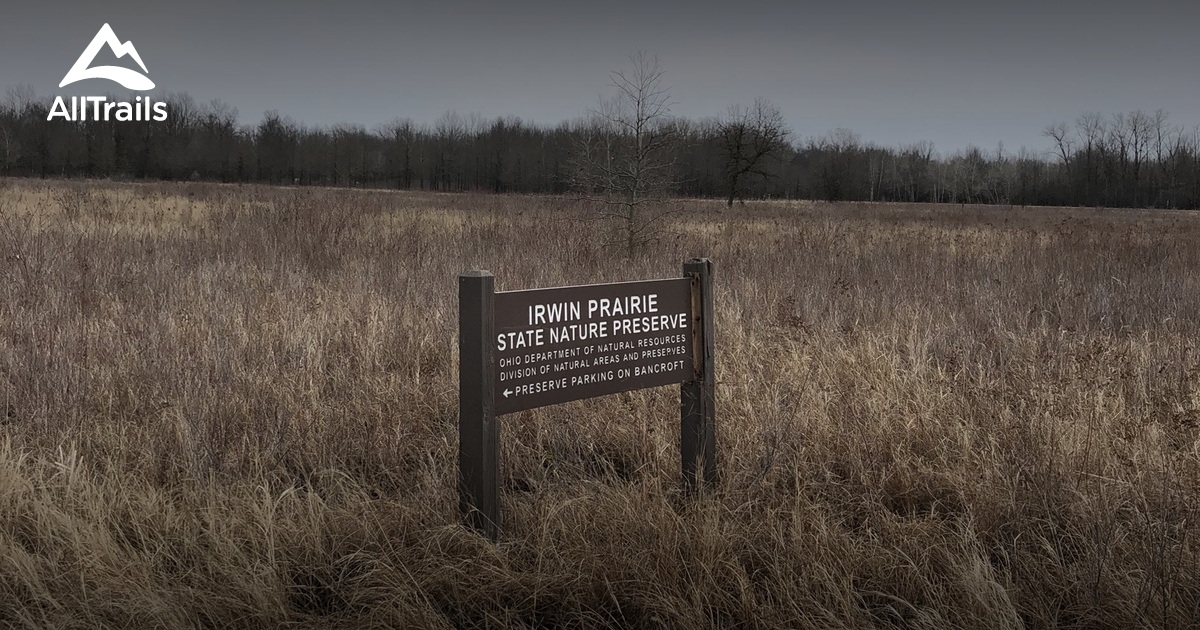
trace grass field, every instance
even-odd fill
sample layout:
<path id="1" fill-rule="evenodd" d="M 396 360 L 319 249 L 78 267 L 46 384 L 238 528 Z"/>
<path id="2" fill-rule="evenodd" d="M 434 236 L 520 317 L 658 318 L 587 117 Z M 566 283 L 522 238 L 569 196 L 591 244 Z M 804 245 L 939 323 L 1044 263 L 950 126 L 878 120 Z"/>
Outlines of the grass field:
<path id="1" fill-rule="evenodd" d="M 719 203 L 683 201 L 658 243 L 629 260 L 605 247 L 605 227 L 572 202 L 557 198 L 0 180 L 0 625 L 7 627 L 271 627 L 994 628 L 1197 627 L 1200 616 L 1200 214 L 1122 210 L 760 203 L 725 210 Z M 684 259 L 707 255 L 716 262 L 717 408 L 722 481 L 714 493 L 692 502 L 680 490 L 677 387 L 646 390 L 504 416 L 502 421 L 503 540 L 497 547 L 457 525 L 456 275 L 467 268 L 490 268 L 500 290 L 677 276 Z"/>

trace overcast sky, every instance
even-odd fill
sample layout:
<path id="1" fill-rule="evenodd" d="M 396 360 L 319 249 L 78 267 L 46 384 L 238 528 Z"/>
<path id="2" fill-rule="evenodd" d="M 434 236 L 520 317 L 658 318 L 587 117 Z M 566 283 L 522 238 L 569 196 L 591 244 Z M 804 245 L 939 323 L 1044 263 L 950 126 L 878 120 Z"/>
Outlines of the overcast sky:
<path id="1" fill-rule="evenodd" d="M 210 2 L 72 2 L 26 3 L 0 11 L 0 90 L 27 83 L 41 95 L 123 92 L 104 80 L 89 80 L 59 91 L 58 83 L 103 23 L 110 23 L 120 40 L 133 42 L 160 90 L 187 92 L 202 102 L 217 97 L 240 109 L 242 123 L 255 123 L 271 108 L 307 124 L 362 123 L 369 127 L 399 116 L 430 123 L 448 109 L 491 116 L 510 115 L 549 125 L 583 114 L 606 89 L 608 71 L 622 67 L 631 53 L 642 48 L 659 57 L 679 115 L 699 117 L 717 114 L 731 104 L 764 96 L 778 104 L 799 140 L 841 127 L 856 130 L 864 140 L 891 145 L 930 139 L 944 153 L 966 146 L 1047 149 L 1041 130 L 1051 121 L 1071 121 L 1084 111 L 1168 110 L 1175 125 L 1200 125 L 1200 2 L 1076 0 L 941 1 L 847 0 L 830 3 L 745 1 L 627 2 L 623 0 L 572 2 L 565 0 L 393 2 L 291 0 L 264 2 L 218 0 Z"/>

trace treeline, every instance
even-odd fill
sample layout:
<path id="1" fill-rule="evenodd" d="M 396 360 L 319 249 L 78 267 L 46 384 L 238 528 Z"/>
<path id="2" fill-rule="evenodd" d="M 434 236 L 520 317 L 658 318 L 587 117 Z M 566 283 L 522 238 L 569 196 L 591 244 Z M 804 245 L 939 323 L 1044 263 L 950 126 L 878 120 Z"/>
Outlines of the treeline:
<path id="1" fill-rule="evenodd" d="M 201 104 L 186 94 L 166 95 L 170 114 L 167 122 L 46 121 L 51 101 L 35 97 L 28 89 L 14 89 L 0 106 L 0 174 L 12 176 L 162 179 L 462 191 L 564 193 L 570 188 L 572 154 L 589 132 L 586 117 L 552 126 L 532 124 L 515 117 L 490 118 L 448 112 L 429 125 L 402 118 L 369 129 L 362 125 L 307 126 L 271 110 L 255 126 L 240 124 L 237 110 L 219 100 Z M 1042 154 L 970 147 L 945 156 L 928 143 L 889 148 L 871 144 L 847 129 L 784 144 L 737 184 L 728 176 L 733 165 L 721 119 L 676 119 L 672 151 L 678 195 L 726 198 L 734 187 L 739 197 L 840 200 L 1200 208 L 1200 132 L 1171 125 L 1165 112 L 1117 114 L 1085 114 L 1072 124 L 1054 123 L 1044 131 L 1052 150 Z"/>

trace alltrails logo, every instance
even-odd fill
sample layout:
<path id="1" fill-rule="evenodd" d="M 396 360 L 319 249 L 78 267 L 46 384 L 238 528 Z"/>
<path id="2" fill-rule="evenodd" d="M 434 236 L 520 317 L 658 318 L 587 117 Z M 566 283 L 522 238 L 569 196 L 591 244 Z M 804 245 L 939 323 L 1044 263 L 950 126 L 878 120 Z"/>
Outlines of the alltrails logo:
<path id="1" fill-rule="evenodd" d="M 105 23 L 59 84 L 60 88 L 85 79 L 106 79 L 117 83 L 130 90 L 145 91 L 153 89 L 155 85 L 146 75 L 131 69 L 117 66 L 90 66 L 97 55 L 106 44 L 117 58 L 130 56 L 144 72 L 149 72 L 131 40 L 122 44 L 108 23 Z M 89 119 L 96 121 L 165 121 L 168 115 L 166 103 L 154 103 L 150 97 L 136 97 L 134 102 L 109 102 L 106 96 L 71 97 L 69 107 L 62 96 L 57 96 L 46 120 L 51 121 L 58 117 L 71 122 L 85 121 Z"/>

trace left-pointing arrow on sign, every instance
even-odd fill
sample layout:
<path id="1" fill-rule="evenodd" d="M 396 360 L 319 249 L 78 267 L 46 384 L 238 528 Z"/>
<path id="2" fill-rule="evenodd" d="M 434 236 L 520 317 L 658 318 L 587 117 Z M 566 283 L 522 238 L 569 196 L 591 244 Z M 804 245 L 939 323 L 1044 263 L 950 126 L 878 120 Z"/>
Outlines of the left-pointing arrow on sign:
<path id="1" fill-rule="evenodd" d="M 504 390 L 503 394 L 506 398 L 510 396 L 513 393 L 512 390 L 507 389 L 505 390 Z"/>

